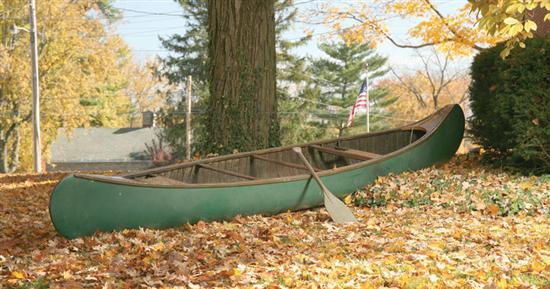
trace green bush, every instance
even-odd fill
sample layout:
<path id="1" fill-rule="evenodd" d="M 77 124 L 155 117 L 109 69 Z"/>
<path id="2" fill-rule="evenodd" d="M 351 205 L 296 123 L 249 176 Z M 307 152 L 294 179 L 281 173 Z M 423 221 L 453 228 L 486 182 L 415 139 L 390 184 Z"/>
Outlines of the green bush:
<path id="1" fill-rule="evenodd" d="M 503 60 L 499 55 L 504 45 L 498 45 L 480 53 L 474 58 L 471 71 L 472 81 L 470 88 L 472 116 L 469 120 L 472 134 L 475 142 L 483 146 L 488 152 L 489 159 L 504 166 L 516 168 L 525 173 L 550 173 L 550 38 L 536 38 L 526 41 L 526 48 L 514 48 L 507 59 Z"/>

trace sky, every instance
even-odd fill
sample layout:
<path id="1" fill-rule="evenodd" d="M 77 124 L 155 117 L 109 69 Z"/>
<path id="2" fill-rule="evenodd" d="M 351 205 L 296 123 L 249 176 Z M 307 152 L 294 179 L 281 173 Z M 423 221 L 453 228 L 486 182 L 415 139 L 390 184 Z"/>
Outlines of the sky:
<path id="1" fill-rule="evenodd" d="M 122 10 L 124 17 L 116 26 L 117 30 L 133 50 L 135 57 L 140 61 L 157 56 L 165 56 L 169 53 L 162 47 L 159 37 L 166 37 L 175 33 L 184 33 L 186 25 L 185 20 L 177 15 L 182 13 L 181 7 L 174 0 L 115 0 L 114 5 Z M 407 69 L 413 69 L 419 65 L 420 61 L 410 49 L 397 48 L 387 41 L 377 47 L 377 52 L 389 58 L 389 64 L 396 69 L 400 70 Z M 404 19 L 396 19 L 389 23 L 394 37 L 403 43 L 412 41 L 405 32 L 412 26 L 412 21 Z M 305 35 L 305 29 L 311 29 L 315 35 L 332 30 L 322 25 L 310 25 L 298 24 L 285 35 L 291 40 Z M 296 50 L 297 55 L 319 57 L 323 54 L 317 47 L 321 36 L 316 36 L 307 45 Z M 451 13 L 463 5 L 467 0 L 434 0 L 443 13 Z M 321 0 L 298 6 L 299 11 L 304 11 L 315 7 L 325 0 Z M 466 67 L 470 61 L 470 57 L 459 61 L 457 65 Z M 333 0 L 344 4 L 352 4 L 361 0 Z"/>

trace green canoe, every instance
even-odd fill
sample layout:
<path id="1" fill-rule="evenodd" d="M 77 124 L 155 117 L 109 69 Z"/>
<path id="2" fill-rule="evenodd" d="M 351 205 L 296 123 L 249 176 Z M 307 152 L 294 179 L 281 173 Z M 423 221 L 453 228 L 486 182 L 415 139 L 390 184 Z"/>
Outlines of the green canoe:
<path id="1" fill-rule="evenodd" d="M 136 173 L 117 176 L 106 176 L 77 174 L 68 176 L 58 183 L 51 195 L 49 209 L 52 222 L 59 233 L 69 239 L 93 234 L 98 231 L 106 232 L 131 228 L 166 228 L 199 221 L 224 220 L 239 215 L 263 214 L 268 215 L 286 211 L 316 207 L 323 204 L 323 194 L 290 146 L 269 149 L 223 156 L 151 169 Z M 454 155 L 462 140 L 464 129 L 464 115 L 459 105 L 448 105 L 430 116 L 413 124 L 390 130 L 320 141 L 299 145 L 326 185 L 336 196 L 342 197 L 370 183 L 378 176 L 410 170 L 415 170 L 448 160 Z"/>

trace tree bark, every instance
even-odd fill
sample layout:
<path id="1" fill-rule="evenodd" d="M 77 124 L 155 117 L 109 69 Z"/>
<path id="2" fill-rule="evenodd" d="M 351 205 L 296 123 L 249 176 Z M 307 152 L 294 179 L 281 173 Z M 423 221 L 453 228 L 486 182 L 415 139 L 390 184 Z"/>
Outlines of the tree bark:
<path id="1" fill-rule="evenodd" d="M 546 37 L 550 35 L 550 21 L 545 21 L 544 19 L 545 15 L 549 12 L 548 10 L 541 7 L 537 7 L 537 8 L 533 10 L 528 12 L 528 17 L 534 21 L 537 25 L 537 29 L 534 32 L 535 35 L 539 37 Z"/>
<path id="2" fill-rule="evenodd" d="M 0 138 L 0 173 L 8 173 L 9 167 L 8 169 L 9 165 L 8 160 L 9 160 L 7 146 L 8 146 L 6 141 L 2 138 L 1 140 Z"/>
<path id="3" fill-rule="evenodd" d="M 275 30 L 274 0 L 208 0 L 208 13 L 210 98 L 207 103 L 206 130 L 204 149 L 208 152 L 229 153 L 235 150 L 247 151 L 279 145 L 279 121 L 277 116 Z"/>
<path id="4" fill-rule="evenodd" d="M 20 128 L 15 128 L 12 142 L 11 146 L 11 150 L 9 152 L 9 158 L 10 162 L 9 163 L 8 172 L 11 173 L 15 172 L 19 167 L 20 152 L 21 136 Z"/>
<path id="5" fill-rule="evenodd" d="M 30 113 L 20 121 L 22 122 L 11 123 L 8 127 L 0 127 L 0 173 L 9 173 L 14 171 L 18 168 L 19 164 L 19 160 L 20 140 L 21 137 L 20 132 L 20 123 L 26 121 L 30 120 Z M 19 105 L 15 104 L 13 110 L 16 117 L 20 117 L 20 112 Z M 15 139 L 11 140 L 15 132 Z M 11 150 L 9 149 L 11 144 Z"/>
<path id="6" fill-rule="evenodd" d="M 10 139 L 14 131 L 18 129 L 17 124 L 12 124 L 4 131 L 0 131 L 0 173 L 10 173 L 12 168 L 10 165 L 10 149 L 9 151 L 10 143 Z"/>

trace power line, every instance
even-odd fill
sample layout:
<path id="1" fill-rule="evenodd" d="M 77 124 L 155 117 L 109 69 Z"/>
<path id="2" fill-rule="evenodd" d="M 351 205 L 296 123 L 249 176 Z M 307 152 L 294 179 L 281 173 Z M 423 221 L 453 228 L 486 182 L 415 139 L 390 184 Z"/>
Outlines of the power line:
<path id="1" fill-rule="evenodd" d="M 158 32 L 167 30 L 176 29 L 183 29 L 186 27 L 178 26 L 175 26 L 171 27 L 159 28 L 152 30 L 139 31 L 135 31 L 128 33 L 121 33 L 120 31 L 118 32 L 122 35 L 120 36 L 137 35 L 145 35 L 144 33 Z"/>
<path id="2" fill-rule="evenodd" d="M 179 16 L 181 17 L 186 16 L 188 15 L 177 13 L 182 11 L 163 12 L 156 12 L 146 11 L 131 9 L 127 8 L 113 7 L 114 8 L 123 11 L 142 14 L 146 15 L 163 16 Z"/>
<path id="3" fill-rule="evenodd" d="M 50 16 L 42 16 L 38 19 L 51 20 L 76 21 L 90 19 L 107 20 L 107 18 L 99 14 L 94 17 L 90 17 L 89 15 L 85 15 L 72 17 L 62 16 L 64 17 Z M 122 20 L 130 18 L 142 18 L 160 16 L 179 17 L 183 17 L 187 15 L 183 14 L 172 14 L 160 12 L 155 14 L 155 12 L 152 12 L 148 14 L 133 15 L 123 16 Z M 14 20 L 24 20 L 28 19 L 28 15 L 24 15 L 19 17 L 3 17 L 3 19 Z"/>
<path id="4" fill-rule="evenodd" d="M 130 24 L 138 24 L 153 23 L 157 23 L 165 21 L 174 21 L 175 19 L 170 17 L 166 17 L 160 18 L 157 17 L 153 18 L 148 18 L 143 20 L 139 19 L 135 20 L 137 21 L 131 20 L 136 18 L 129 19 L 126 17 L 122 19 L 121 18 L 120 22 L 116 22 L 115 24 L 121 23 Z M 183 19 L 180 20 L 183 21 Z"/>

